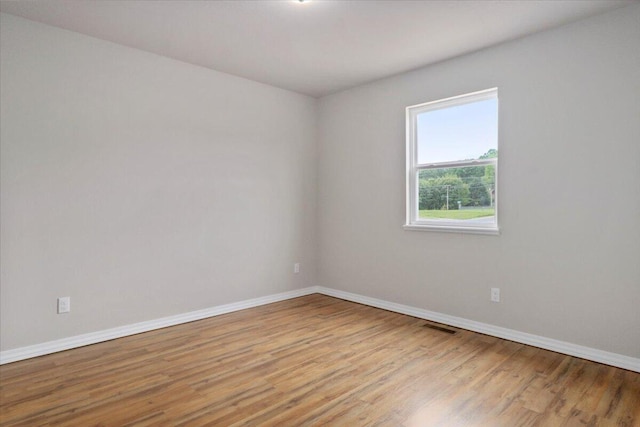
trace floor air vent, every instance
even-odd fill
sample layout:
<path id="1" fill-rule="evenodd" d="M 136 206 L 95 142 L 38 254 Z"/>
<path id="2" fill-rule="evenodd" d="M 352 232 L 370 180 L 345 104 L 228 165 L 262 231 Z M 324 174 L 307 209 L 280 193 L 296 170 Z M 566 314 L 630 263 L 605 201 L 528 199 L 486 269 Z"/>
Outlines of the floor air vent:
<path id="1" fill-rule="evenodd" d="M 457 331 L 449 329 L 439 326 L 427 323 L 422 326 L 424 327 L 447 333 L 450 334 L 455 334 Z"/>

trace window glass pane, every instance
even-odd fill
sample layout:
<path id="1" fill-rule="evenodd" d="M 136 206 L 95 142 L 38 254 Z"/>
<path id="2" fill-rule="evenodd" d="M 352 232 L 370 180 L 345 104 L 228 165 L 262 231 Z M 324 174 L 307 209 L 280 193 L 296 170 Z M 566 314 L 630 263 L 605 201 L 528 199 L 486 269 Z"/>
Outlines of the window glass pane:
<path id="1" fill-rule="evenodd" d="M 453 168 L 441 168 L 418 171 L 418 219 L 423 220 L 458 220 L 478 225 L 495 223 L 495 165 L 490 165 Z"/>
<path id="2" fill-rule="evenodd" d="M 424 112 L 417 115 L 417 147 L 419 164 L 477 159 L 492 149 L 497 149 L 497 99 L 494 98 L 446 108 Z"/>

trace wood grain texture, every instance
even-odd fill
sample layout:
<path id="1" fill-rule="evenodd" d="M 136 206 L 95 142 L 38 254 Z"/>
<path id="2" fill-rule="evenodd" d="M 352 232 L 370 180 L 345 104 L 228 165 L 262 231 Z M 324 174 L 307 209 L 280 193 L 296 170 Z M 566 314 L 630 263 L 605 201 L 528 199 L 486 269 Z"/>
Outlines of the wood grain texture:
<path id="1" fill-rule="evenodd" d="M 428 426 L 640 426 L 640 374 L 456 328 L 455 335 L 425 327 L 423 320 L 316 294 L 50 355 L 0 366 L 0 425 L 141 426 Z"/>

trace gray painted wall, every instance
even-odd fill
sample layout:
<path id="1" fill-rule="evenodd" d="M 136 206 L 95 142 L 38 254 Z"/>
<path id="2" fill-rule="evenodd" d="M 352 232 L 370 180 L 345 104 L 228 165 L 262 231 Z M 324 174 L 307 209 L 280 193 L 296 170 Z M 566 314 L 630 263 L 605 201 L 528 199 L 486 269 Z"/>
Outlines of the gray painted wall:
<path id="1" fill-rule="evenodd" d="M 316 100 L 278 89 L 3 14 L 1 25 L 1 222 L 0 349 L 5 350 L 312 285 L 326 286 L 640 358 L 640 122 L 640 6 L 631 6 L 608 14 Z M 500 89 L 500 236 L 404 231 L 405 106 L 496 86 Z M 72 313 L 55 315 L 55 298 L 72 296 Z M 489 287 L 502 288 L 502 303 L 489 303 Z M 302 262 L 301 275 L 292 275 L 292 263 Z"/>
<path id="2" fill-rule="evenodd" d="M 316 99 L 10 16 L 1 17 L 1 288 L 1 350 L 9 349 L 290 290 L 315 284 Z M 71 296 L 72 313 L 56 315 L 56 297 Z M 293 275 L 293 262 L 302 263 L 301 274 Z"/>
<path id="3" fill-rule="evenodd" d="M 319 184 L 318 197 L 319 281 L 321 285 L 635 357 L 640 355 L 640 6 L 634 5 L 614 12 L 323 98 L 319 106 Z M 402 230 L 405 216 L 405 106 L 498 86 L 500 105 L 500 237 Z M 489 287 L 502 288 L 502 303 L 489 302 Z"/>

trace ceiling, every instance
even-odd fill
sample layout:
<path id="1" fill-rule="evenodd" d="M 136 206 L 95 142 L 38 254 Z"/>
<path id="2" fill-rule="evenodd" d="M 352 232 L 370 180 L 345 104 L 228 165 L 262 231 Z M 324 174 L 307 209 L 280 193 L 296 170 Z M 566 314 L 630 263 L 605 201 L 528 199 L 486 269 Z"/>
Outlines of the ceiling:
<path id="1" fill-rule="evenodd" d="M 303 3 L 293 0 L 270 1 L 142 1 L 36 0 L 32 1 L 0 1 L 0 11 L 179 60 L 317 97 L 381 78 L 420 67 L 637 2 L 622 0 L 436 1 L 385 1 L 313 0 Z"/>

